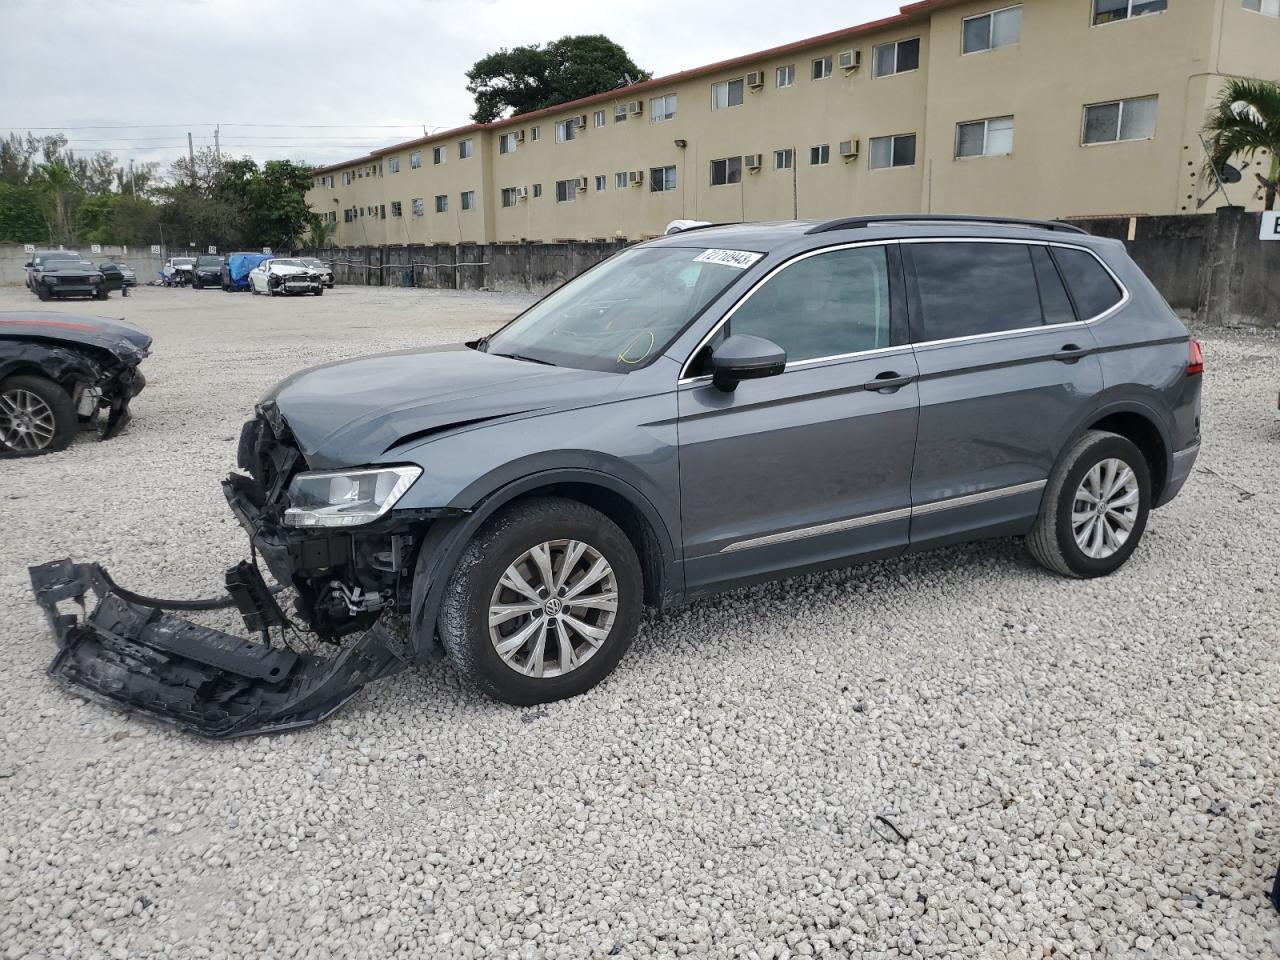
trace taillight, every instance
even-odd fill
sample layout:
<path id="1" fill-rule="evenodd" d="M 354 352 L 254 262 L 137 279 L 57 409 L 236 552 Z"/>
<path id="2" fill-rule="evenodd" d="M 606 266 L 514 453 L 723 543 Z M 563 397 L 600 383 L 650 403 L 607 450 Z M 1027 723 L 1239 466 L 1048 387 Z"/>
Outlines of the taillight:
<path id="1" fill-rule="evenodd" d="M 1189 342 L 1189 354 L 1186 372 L 1187 376 L 1202 374 L 1204 370 L 1204 360 L 1201 342 L 1193 338 Z"/>

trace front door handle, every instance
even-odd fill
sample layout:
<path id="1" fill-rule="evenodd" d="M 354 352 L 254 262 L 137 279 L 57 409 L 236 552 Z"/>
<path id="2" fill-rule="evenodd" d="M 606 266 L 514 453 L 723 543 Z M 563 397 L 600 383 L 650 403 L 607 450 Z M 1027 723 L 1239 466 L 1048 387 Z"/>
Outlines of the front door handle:
<path id="1" fill-rule="evenodd" d="M 902 387 L 910 383 L 916 379 L 914 375 L 901 375 L 895 371 L 886 371 L 877 375 L 875 379 L 864 384 L 863 388 L 869 391 L 873 390 L 881 393 L 888 394 L 895 392 Z"/>
<path id="2" fill-rule="evenodd" d="M 1088 355 L 1090 351 L 1074 343 L 1067 343 L 1059 351 L 1053 355 L 1053 359 L 1066 363 L 1075 363 L 1080 359 Z"/>

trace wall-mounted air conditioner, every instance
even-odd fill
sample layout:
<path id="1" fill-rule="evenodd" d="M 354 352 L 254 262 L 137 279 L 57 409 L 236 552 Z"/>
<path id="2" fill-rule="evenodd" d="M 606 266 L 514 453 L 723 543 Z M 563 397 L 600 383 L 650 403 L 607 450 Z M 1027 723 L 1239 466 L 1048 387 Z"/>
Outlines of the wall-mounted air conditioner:
<path id="1" fill-rule="evenodd" d="M 752 71 L 747 74 L 746 79 L 746 83 L 749 88 L 756 89 L 762 88 L 764 84 L 764 75 L 763 71 Z"/>
<path id="2" fill-rule="evenodd" d="M 855 159 L 860 155 L 860 139 L 855 137 L 839 143 L 839 155 L 847 161 Z"/>
<path id="3" fill-rule="evenodd" d="M 841 52 L 837 58 L 839 67 L 847 71 L 855 71 L 859 69 L 861 65 L 862 57 L 861 49 Z"/>

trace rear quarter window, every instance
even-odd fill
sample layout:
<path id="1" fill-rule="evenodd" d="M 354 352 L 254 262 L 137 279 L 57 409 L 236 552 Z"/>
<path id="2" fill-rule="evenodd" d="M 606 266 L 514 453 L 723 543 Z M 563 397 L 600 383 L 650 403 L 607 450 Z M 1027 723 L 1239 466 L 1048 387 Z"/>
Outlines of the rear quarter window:
<path id="1" fill-rule="evenodd" d="M 1111 276 L 1094 255 L 1084 250 L 1061 247 L 1054 247 L 1052 253 L 1064 279 L 1080 320 L 1086 320 L 1098 316 L 1115 306 L 1122 299 L 1123 293 Z"/>

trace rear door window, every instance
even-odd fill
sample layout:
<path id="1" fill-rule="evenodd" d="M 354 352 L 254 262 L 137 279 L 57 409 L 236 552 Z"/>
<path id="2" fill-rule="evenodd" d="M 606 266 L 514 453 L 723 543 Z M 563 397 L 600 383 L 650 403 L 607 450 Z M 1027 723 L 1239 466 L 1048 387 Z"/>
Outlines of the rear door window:
<path id="1" fill-rule="evenodd" d="M 1039 290 L 1030 248 L 1023 243 L 956 242 L 929 242 L 904 244 L 912 262 L 918 319 L 912 318 L 917 340 L 933 341 L 1040 326 L 1043 322 Z"/>
<path id="2" fill-rule="evenodd" d="M 1115 306 L 1122 298 L 1123 294 L 1109 273 L 1092 253 L 1075 248 L 1055 247 L 1052 252 L 1074 304 L 1079 319 L 1086 320 L 1096 317 Z"/>
<path id="3" fill-rule="evenodd" d="M 1047 247 L 1035 246 L 1030 249 L 1039 288 L 1045 323 L 1052 324 L 1073 322 L 1077 319 L 1062 279 L 1053 262 Z"/>

